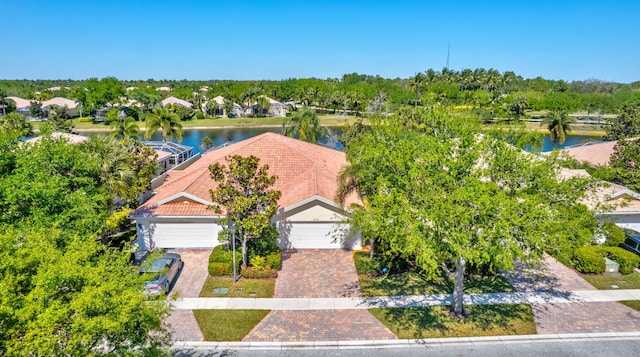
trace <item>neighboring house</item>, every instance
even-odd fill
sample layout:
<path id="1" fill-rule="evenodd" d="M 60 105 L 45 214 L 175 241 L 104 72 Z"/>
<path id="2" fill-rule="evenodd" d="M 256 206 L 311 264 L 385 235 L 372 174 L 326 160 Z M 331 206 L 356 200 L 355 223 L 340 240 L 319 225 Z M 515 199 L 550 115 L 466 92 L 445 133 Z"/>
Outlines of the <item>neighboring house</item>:
<path id="1" fill-rule="evenodd" d="M 156 88 L 157 91 L 169 91 L 172 89 L 169 87 L 163 87 L 165 86 Z"/>
<path id="2" fill-rule="evenodd" d="M 245 111 L 246 116 L 247 115 L 262 114 L 270 116 L 278 116 L 285 117 L 288 110 L 288 106 L 273 99 L 265 96 L 259 96 L 259 98 L 262 97 L 266 98 L 270 104 L 269 108 L 258 108 L 257 102 L 252 104 L 253 105 L 248 105 Z"/>
<path id="3" fill-rule="evenodd" d="M 349 214 L 333 199 L 338 187 L 337 176 L 347 161 L 344 153 L 273 133 L 267 133 L 206 153 L 196 162 L 182 171 L 169 170 L 165 183 L 156 190 L 156 194 L 132 214 L 131 218 L 136 220 L 139 248 L 143 250 L 157 248 L 204 248 L 219 245 L 218 234 L 222 229 L 220 222 L 221 217 L 208 207 L 212 205 L 210 191 L 217 186 L 210 176 L 209 166 L 214 163 L 226 163 L 225 158 L 230 155 L 257 156 L 260 160 L 260 165 L 269 164 L 269 174 L 278 176 L 274 188 L 282 192 L 278 212 L 273 221 L 280 235 L 278 243 L 281 248 L 336 248 L 357 249 L 361 247 L 361 239 L 359 234 L 351 232 L 344 220 Z M 354 194 L 348 198 L 346 204 L 361 203 Z"/>
<path id="4" fill-rule="evenodd" d="M 217 96 L 209 100 L 216 101 L 218 108 L 215 113 L 209 113 L 209 115 L 213 115 L 217 116 L 233 118 L 242 116 L 242 108 L 238 103 L 234 103 L 230 113 L 226 113 L 225 104 L 225 98 L 221 96 Z M 206 104 L 203 104 L 203 109 L 206 108 Z"/>
<path id="5" fill-rule="evenodd" d="M 161 168 L 161 174 L 177 167 L 186 166 L 201 156 L 194 152 L 194 148 L 189 146 L 183 145 L 168 141 L 143 141 L 143 143 L 155 150 L 158 155 L 158 159 L 157 160 Z"/>
<path id="6" fill-rule="evenodd" d="M 624 186 L 612 183 L 605 182 L 603 187 L 597 190 L 594 195 L 588 197 L 585 203 L 591 210 L 597 210 L 596 215 L 602 219 L 611 221 L 623 228 L 629 228 L 640 232 L 640 194 Z M 560 175 L 562 178 L 579 177 L 590 177 L 587 171 L 582 169 L 562 169 Z M 605 205 L 602 207 L 597 207 L 597 205 Z"/>
<path id="7" fill-rule="evenodd" d="M 193 104 L 187 101 L 171 96 L 161 101 L 162 106 L 166 106 L 170 104 L 174 104 L 191 109 L 192 107 L 193 109 Z"/>
<path id="8" fill-rule="evenodd" d="M 13 101 L 16 105 L 16 112 L 17 112 L 25 116 L 29 116 L 29 109 L 31 102 L 38 102 L 35 100 L 29 100 L 17 97 L 12 96 L 6 97 L 6 98 Z"/>
<path id="9" fill-rule="evenodd" d="M 74 134 L 58 132 L 54 132 L 50 135 L 53 139 L 57 140 L 61 138 L 65 140 L 71 144 L 78 144 L 89 140 L 89 137 Z M 29 139 L 24 142 L 34 144 L 40 142 L 43 138 L 40 136 Z"/>
<path id="10" fill-rule="evenodd" d="M 70 116 L 75 116 L 79 115 L 77 103 L 74 101 L 66 98 L 58 97 L 54 98 L 50 99 L 41 103 L 43 111 L 47 111 L 51 106 L 60 107 L 67 107 L 67 114 Z"/>
<path id="11" fill-rule="evenodd" d="M 562 150 L 561 153 L 569 156 L 580 162 L 584 162 L 596 166 L 608 165 L 610 158 L 614 153 L 614 149 L 617 143 L 616 141 L 607 141 L 605 142 L 595 142 L 569 147 Z"/>

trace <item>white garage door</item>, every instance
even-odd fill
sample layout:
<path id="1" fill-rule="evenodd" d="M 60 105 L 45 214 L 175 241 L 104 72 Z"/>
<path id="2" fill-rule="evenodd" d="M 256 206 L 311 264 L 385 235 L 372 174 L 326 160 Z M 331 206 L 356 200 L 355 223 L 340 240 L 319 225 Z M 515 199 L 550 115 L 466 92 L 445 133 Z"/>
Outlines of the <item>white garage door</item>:
<path id="1" fill-rule="evenodd" d="M 209 248 L 220 244 L 217 239 L 218 233 L 222 228 L 214 223 L 156 223 L 150 225 L 150 232 L 155 248 Z"/>
<path id="2" fill-rule="evenodd" d="M 360 240 L 359 235 L 343 243 L 340 237 L 346 232 L 348 225 L 329 223 L 304 223 L 296 222 L 290 224 L 285 234 L 281 233 L 280 247 L 287 249 L 337 249 L 341 248 L 354 249 L 360 249 Z"/>

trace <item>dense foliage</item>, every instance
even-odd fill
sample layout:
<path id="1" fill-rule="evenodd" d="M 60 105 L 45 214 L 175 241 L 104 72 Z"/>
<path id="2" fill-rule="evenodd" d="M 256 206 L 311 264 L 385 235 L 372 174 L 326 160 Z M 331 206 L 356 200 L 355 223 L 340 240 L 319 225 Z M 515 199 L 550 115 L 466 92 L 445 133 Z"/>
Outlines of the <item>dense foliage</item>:
<path id="1" fill-rule="evenodd" d="M 385 260 L 405 260 L 431 274 L 438 274 L 441 268 L 455 269 L 456 281 L 453 309 L 455 314 L 462 315 L 462 283 L 466 264 L 486 266 L 491 270 L 510 269 L 515 258 L 536 259 L 546 250 L 557 250 L 569 245 L 570 251 L 589 242 L 597 226 L 594 215 L 580 202 L 592 183 L 583 178 L 558 179 L 559 167 L 552 158 L 541 158 L 525 152 L 509 143 L 521 144 L 517 133 L 501 130 L 480 132 L 479 124 L 475 118 L 456 117 L 449 112 L 435 108 L 427 111 L 419 110 L 408 116 L 373 120 L 373 125 L 352 137 L 347 144 L 347 157 L 351 165 L 347 171 L 350 177 L 342 176 L 344 186 L 360 193 L 365 201 L 365 206 L 354 206 L 353 225 L 361 230 L 365 238 L 374 238 Z"/>
<path id="2" fill-rule="evenodd" d="M 145 355 L 159 352 L 169 341 L 162 321 L 168 310 L 163 300 L 148 301 L 142 293 L 142 280 L 130 264 L 129 253 L 103 244 L 99 238 L 107 232 L 106 222 L 114 197 L 103 183 L 102 161 L 98 155 L 83 147 L 45 136 L 38 144 L 19 144 L 15 136 L 0 135 L 0 247 L 0 355 L 14 356 L 29 355 L 61 356 L 66 355 L 90 355 L 108 353 Z"/>
<path id="3" fill-rule="evenodd" d="M 201 110 L 206 99 L 221 95 L 226 99 L 225 108 L 227 114 L 234 102 L 243 106 L 257 103 L 262 94 L 282 102 L 295 102 L 307 106 L 312 106 L 331 113 L 392 112 L 403 106 L 418 106 L 436 103 L 448 106 L 472 107 L 482 116 L 500 116 L 521 117 L 526 109 L 537 110 L 597 113 L 617 113 L 626 104 L 640 101 L 640 82 L 624 84 L 595 80 L 575 81 L 570 83 L 560 80 L 547 80 L 540 77 L 526 79 L 510 71 L 501 73 L 494 69 L 465 69 L 458 71 L 445 68 L 440 71 L 429 69 L 404 79 L 388 79 L 377 76 L 354 73 L 344 75 L 340 78 L 319 79 L 315 78 L 291 79 L 276 81 L 240 81 L 222 80 L 202 81 L 172 80 L 120 81 L 112 77 L 77 81 L 69 80 L 0 80 L 0 95 L 43 100 L 58 96 L 78 101 L 81 109 L 88 113 L 109 104 L 115 105 L 136 99 L 144 111 L 150 111 L 168 96 L 174 96 L 192 102 L 197 110 Z M 183 120 L 190 119 L 194 114 L 181 107 L 174 110 Z M 212 104 L 203 110 L 210 114 L 220 108 Z"/>

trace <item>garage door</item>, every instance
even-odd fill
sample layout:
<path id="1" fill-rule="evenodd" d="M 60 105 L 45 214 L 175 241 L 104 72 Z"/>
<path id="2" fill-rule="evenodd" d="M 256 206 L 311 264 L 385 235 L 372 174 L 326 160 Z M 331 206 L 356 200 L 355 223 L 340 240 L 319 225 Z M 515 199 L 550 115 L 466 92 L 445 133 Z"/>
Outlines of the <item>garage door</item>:
<path id="1" fill-rule="evenodd" d="M 304 223 L 296 222 L 290 224 L 286 232 L 281 232 L 280 247 L 287 249 L 337 249 L 341 248 L 352 249 L 360 249 L 360 240 L 359 235 L 343 243 L 340 237 L 347 231 L 348 225 L 329 223 Z"/>
<path id="2" fill-rule="evenodd" d="M 220 244 L 217 239 L 218 233 L 222 228 L 214 223 L 155 223 L 150 226 L 150 233 L 153 243 L 156 248 L 209 248 Z"/>

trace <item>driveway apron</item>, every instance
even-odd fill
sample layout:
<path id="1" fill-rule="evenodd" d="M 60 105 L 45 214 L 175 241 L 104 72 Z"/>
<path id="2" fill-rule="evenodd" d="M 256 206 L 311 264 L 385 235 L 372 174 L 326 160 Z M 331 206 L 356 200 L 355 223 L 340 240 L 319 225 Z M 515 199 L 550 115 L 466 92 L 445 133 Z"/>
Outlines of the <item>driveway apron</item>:
<path id="1" fill-rule="evenodd" d="M 271 311 L 242 341 L 324 341 L 396 339 L 395 335 L 366 310 L 317 310 L 305 311 L 285 310 Z M 309 250 L 291 250 L 283 251 L 282 266 L 276 281 L 274 297 L 285 298 L 300 298 L 309 297 L 320 298 L 343 297 L 361 297 L 357 275 L 351 251 L 335 249 Z"/>
<path id="2" fill-rule="evenodd" d="M 606 332 L 640 331 L 640 312 L 630 308 L 618 302 L 578 302 L 565 304 L 531 304 L 538 334 Z M 518 292 L 551 291 L 564 292 L 596 289 L 586 281 L 576 272 L 549 256 L 546 255 L 541 267 L 533 268 L 518 264 L 515 271 L 506 273 L 505 276 Z"/>
<path id="3" fill-rule="evenodd" d="M 180 254 L 184 264 L 184 266 L 170 293 L 170 297 L 194 298 L 198 297 L 208 274 L 207 265 L 211 249 L 170 249 L 168 252 Z M 175 341 L 203 341 L 203 336 L 196 320 L 193 314 L 192 310 L 173 310 L 167 321 Z"/>

